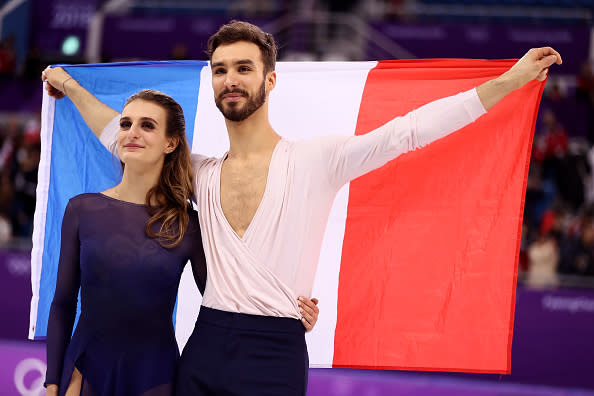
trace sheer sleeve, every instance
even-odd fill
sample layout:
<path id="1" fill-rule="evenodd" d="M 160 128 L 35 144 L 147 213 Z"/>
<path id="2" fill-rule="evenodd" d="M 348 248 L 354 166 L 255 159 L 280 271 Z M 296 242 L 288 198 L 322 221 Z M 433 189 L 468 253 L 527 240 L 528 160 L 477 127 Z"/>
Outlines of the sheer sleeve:
<path id="1" fill-rule="evenodd" d="M 190 260 L 191 262 L 193 275 L 197 286 L 201 294 L 203 294 L 205 289 L 207 274 L 205 254 L 204 251 L 200 232 L 197 232 L 198 237 L 193 240 L 192 246 L 192 250 Z M 193 216 L 198 216 L 195 212 Z"/>
<path id="2" fill-rule="evenodd" d="M 71 336 L 76 313 L 78 294 L 80 283 L 80 244 L 78 235 L 79 221 L 79 214 L 76 206 L 76 202 L 71 200 L 66 207 L 62 223 L 61 240 L 61 247 L 59 260 L 55 294 L 50 309 L 47 333 L 47 365 L 46 384 L 59 384 L 63 365 L 64 355 Z"/>

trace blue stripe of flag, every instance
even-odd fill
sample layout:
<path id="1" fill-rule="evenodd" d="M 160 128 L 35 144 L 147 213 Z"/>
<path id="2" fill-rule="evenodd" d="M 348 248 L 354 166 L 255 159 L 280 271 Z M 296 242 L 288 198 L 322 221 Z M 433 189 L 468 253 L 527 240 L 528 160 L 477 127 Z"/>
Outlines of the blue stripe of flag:
<path id="1" fill-rule="evenodd" d="M 60 240 L 62 217 L 69 198 L 84 192 L 100 192 L 116 184 L 121 179 L 121 170 L 119 162 L 105 149 L 84 122 L 73 103 L 68 98 L 57 100 L 55 108 L 50 170 L 50 183 L 49 187 L 37 317 L 35 339 L 45 339 L 50 306 L 54 295 L 60 247 Z M 182 106 L 186 120 L 186 133 L 190 147 L 193 140 L 194 124 L 200 85 L 200 72 L 207 62 L 203 61 L 164 61 L 160 62 L 138 62 L 63 66 L 70 74 L 102 102 L 116 110 L 121 112 L 126 99 L 131 95 L 143 89 L 154 89 L 170 95 Z"/>

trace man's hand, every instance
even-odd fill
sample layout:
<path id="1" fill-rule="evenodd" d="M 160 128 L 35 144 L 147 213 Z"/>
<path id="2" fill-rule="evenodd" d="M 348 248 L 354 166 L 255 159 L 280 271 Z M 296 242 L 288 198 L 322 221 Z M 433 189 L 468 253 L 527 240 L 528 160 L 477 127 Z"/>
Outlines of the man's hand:
<path id="1" fill-rule="evenodd" d="M 517 88 L 521 88 L 525 84 L 535 79 L 539 81 L 543 81 L 546 79 L 549 67 L 554 64 L 562 64 L 562 59 L 560 54 L 551 47 L 542 47 L 540 48 L 534 48 L 528 51 L 506 74 L 509 74 L 510 78 L 514 79 L 518 84 Z"/>
<path id="2" fill-rule="evenodd" d="M 511 92 L 522 87 L 527 83 L 535 79 L 539 81 L 544 81 L 547 76 L 549 67 L 554 64 L 561 64 L 562 60 L 561 55 L 551 47 L 543 47 L 530 49 L 512 68 L 497 78 L 488 81 L 477 87 L 477 93 L 485 109 L 488 110 Z"/>
<path id="3" fill-rule="evenodd" d="M 63 68 L 59 67 L 53 68 L 47 67 L 42 73 L 41 77 L 42 81 L 46 82 L 45 88 L 48 92 L 48 94 L 56 99 L 61 99 L 66 95 L 67 89 L 64 84 L 75 84 L 76 82 Z"/>
<path id="4" fill-rule="evenodd" d="M 317 321 L 319 314 L 319 308 L 317 307 L 318 301 L 316 298 L 309 299 L 301 296 L 298 299 L 298 303 L 302 317 L 301 321 L 307 332 L 311 331 L 315 325 Z"/>

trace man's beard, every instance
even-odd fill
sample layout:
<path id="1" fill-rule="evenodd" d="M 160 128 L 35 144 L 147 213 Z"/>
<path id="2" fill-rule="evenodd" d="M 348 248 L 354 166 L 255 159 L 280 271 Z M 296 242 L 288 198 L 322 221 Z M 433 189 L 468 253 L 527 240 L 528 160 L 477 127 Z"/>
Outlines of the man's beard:
<path id="1" fill-rule="evenodd" d="M 252 98 L 247 91 L 237 88 L 230 90 L 225 90 L 219 94 L 219 96 L 214 100 L 217 107 L 221 112 L 225 118 L 231 121 L 238 122 L 245 120 L 261 107 L 265 103 L 266 99 L 265 82 L 263 81 L 259 90 L 256 96 Z M 249 100 L 247 102 L 243 107 L 239 108 L 239 103 L 235 102 L 229 103 L 227 109 L 223 105 L 223 96 L 229 93 L 240 93 Z"/>

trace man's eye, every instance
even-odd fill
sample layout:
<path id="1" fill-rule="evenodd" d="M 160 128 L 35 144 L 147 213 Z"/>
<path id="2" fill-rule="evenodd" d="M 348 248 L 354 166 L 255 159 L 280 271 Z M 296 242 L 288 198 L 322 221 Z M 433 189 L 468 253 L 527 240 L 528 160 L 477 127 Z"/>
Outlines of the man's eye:
<path id="1" fill-rule="evenodd" d="M 239 71 L 242 72 L 246 72 L 250 71 L 250 68 L 246 66 L 243 66 L 239 68 Z"/>
<path id="2" fill-rule="evenodd" d="M 225 72 L 225 70 L 223 69 L 216 69 L 215 72 L 215 74 L 224 74 Z"/>

